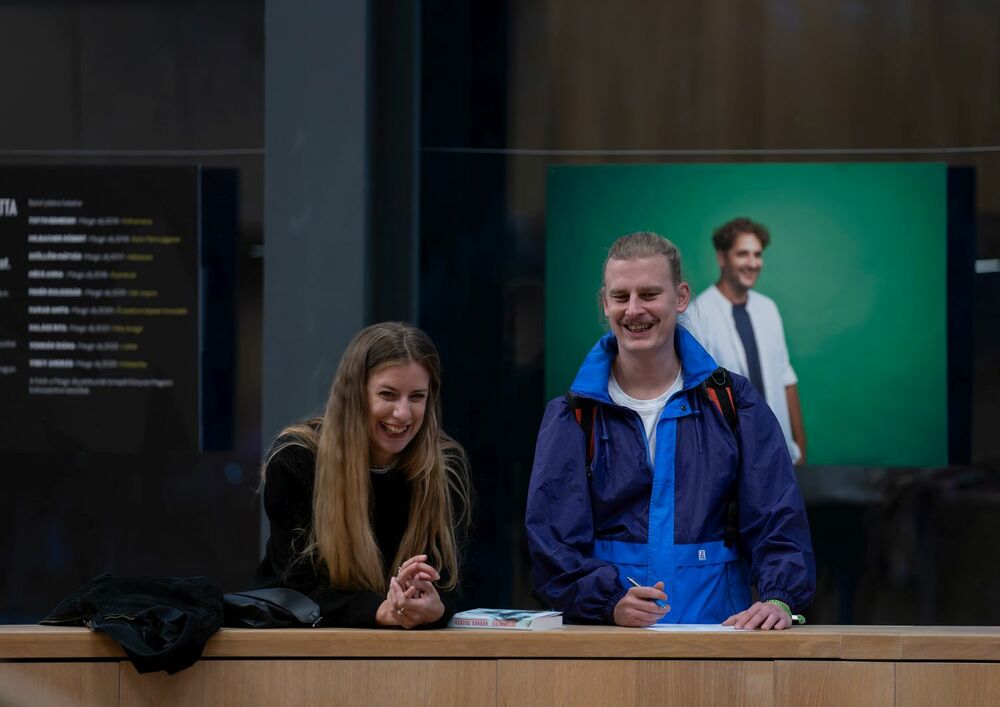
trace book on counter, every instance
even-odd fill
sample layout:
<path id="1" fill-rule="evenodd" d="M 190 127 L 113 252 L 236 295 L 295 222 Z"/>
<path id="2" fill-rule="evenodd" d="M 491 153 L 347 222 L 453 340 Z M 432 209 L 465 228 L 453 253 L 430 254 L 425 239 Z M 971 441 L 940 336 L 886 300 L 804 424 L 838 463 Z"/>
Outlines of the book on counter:
<path id="1" fill-rule="evenodd" d="M 480 608 L 456 613 L 449 622 L 448 628 L 457 628 L 498 629 L 517 630 L 545 630 L 562 628 L 562 612 Z"/>

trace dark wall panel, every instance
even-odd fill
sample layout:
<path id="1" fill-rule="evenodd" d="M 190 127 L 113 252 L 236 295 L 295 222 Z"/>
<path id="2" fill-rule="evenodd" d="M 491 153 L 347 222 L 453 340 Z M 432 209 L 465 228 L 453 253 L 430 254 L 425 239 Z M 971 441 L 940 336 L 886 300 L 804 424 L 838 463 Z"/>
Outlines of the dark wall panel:
<path id="1" fill-rule="evenodd" d="M 235 322 L 234 417 L 223 450 L 204 453 L 138 454 L 16 454 L 0 448 L 0 469 L 5 487 L 0 499 L 0 622 L 37 620 L 70 590 L 99 573 L 164 575 L 203 574 L 232 589 L 250 583 L 258 552 L 258 511 L 254 491 L 260 447 L 261 258 L 263 188 L 264 2 L 147 0 L 143 2 L 48 0 L 41 2 L 8 2 L 0 6 L 0 64 L 8 68 L 0 98 L 0 164 L 200 165 L 236 169 L 239 193 L 237 242 L 228 245 L 228 263 L 235 275 Z"/>

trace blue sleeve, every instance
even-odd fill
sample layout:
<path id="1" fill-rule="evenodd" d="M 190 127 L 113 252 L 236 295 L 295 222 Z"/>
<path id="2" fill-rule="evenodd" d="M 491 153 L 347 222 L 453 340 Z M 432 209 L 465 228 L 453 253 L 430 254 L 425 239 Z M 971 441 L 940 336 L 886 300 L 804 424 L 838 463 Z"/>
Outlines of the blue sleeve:
<path id="1" fill-rule="evenodd" d="M 737 432 L 741 448 L 739 480 L 739 519 L 741 540 L 750 557 L 750 581 L 758 590 L 761 600 L 778 599 L 788 604 L 795 610 L 801 610 L 811 602 L 815 589 L 815 563 L 807 515 L 783 434 L 770 407 L 745 378 L 733 375 L 733 391 L 738 407 Z"/>
<path id="2" fill-rule="evenodd" d="M 539 431 L 526 508 L 526 530 L 536 592 L 551 606 L 572 618 L 594 622 L 613 623 L 614 607 L 626 592 L 613 565 L 594 559 L 594 525 L 589 483 L 586 473 L 585 437 L 566 401 L 560 398 L 549 403 Z"/>

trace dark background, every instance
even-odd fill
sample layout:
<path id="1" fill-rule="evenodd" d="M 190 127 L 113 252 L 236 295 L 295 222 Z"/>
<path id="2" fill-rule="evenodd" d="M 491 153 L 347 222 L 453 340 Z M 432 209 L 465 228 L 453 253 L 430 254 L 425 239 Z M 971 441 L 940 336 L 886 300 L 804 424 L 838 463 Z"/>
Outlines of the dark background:
<path id="1" fill-rule="evenodd" d="M 410 318 L 431 333 L 443 356 L 445 427 L 469 449 L 479 501 L 465 587 L 470 605 L 533 607 L 522 527 L 524 501 L 542 400 L 545 173 L 549 164 L 672 161 L 941 161 L 975 169 L 977 260 L 1000 259 L 1000 8 L 989 3 L 768 1 L 687 3 L 640 0 L 620 4 L 573 0 L 337 2 L 366 16 L 365 59 L 355 70 L 365 83 L 365 285 L 354 297 L 363 321 Z M 273 71 L 285 35 L 264 38 L 284 12 L 317 13 L 307 2 L 70 2 L 9 2 L 0 7 L 0 61 L 10 68 L 0 95 L 0 164 L 197 164 L 237 168 L 240 193 L 237 275 L 236 383 L 233 451 L 190 455 L 15 455 L 0 449 L 0 564 L 0 621 L 34 621 L 80 583 L 105 570 L 120 574 L 207 574 L 229 589 L 249 583 L 259 550 L 259 511 L 253 489 L 262 444 L 277 432 L 262 397 L 262 333 L 276 316 L 262 299 L 263 200 L 298 177 L 264 171 L 265 113 L 272 126 L 282 107 L 269 97 L 290 87 L 285 74 Z M 1000 272 L 953 272 L 949 278 L 968 278 L 973 365 L 954 363 L 940 375 L 972 377 L 971 463 L 945 469 L 806 468 L 799 474 L 809 508 L 819 568 L 818 598 L 807 614 L 812 623 L 989 624 L 1000 622 L 1000 610 L 991 598 L 1000 586 L 1000 564 L 990 541 L 1000 533 L 1000 435 L 995 404 L 1000 388 Z M 300 41 L 322 58 L 337 58 L 338 42 L 323 41 L 323 26 Z M 292 222 L 267 230 L 269 249 L 301 236 Z M 330 316 L 319 307 L 299 312 L 303 328 L 328 326 Z M 302 416 L 325 397 L 325 382 L 300 407 Z M 919 380 L 897 397 L 920 396 Z M 337 238 L 338 223 L 330 223 L 322 237 Z M 340 353 L 330 351 L 325 380 Z M 265 346 L 295 347 L 284 338 Z"/>
<path id="2" fill-rule="evenodd" d="M 0 97 L 0 164 L 149 166 L 174 165 L 233 168 L 237 170 L 239 239 L 227 261 L 236 273 L 235 368 L 231 438 L 226 451 L 125 454 L 74 453 L 26 454 L 0 450 L 0 567 L 0 622 L 37 621 L 67 593 L 99 573 L 165 575 L 207 575 L 229 588 L 248 584 L 258 555 L 258 509 L 253 491 L 260 452 L 260 385 L 263 159 L 263 2 L 81 2 L 46 0 L 41 2 L 8 2 L 0 6 L 0 62 L 6 69 Z"/>

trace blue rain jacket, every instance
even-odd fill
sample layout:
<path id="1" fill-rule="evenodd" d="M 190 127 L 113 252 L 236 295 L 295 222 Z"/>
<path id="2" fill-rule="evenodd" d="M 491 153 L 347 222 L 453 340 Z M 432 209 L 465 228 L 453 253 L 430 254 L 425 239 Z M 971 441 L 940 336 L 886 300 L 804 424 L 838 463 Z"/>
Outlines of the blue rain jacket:
<path id="1" fill-rule="evenodd" d="M 662 579 L 671 609 L 661 623 L 718 623 L 751 605 L 750 585 L 757 587 L 761 600 L 778 599 L 801 611 L 812 599 L 815 583 L 815 565 L 806 513 L 780 426 L 767 404 L 745 377 L 733 375 L 732 390 L 737 403 L 738 423 L 735 434 L 717 407 L 700 393 L 699 386 L 716 368 L 714 360 L 682 326 L 676 326 L 675 343 L 681 362 L 684 388 L 669 399 L 658 422 L 655 460 L 650 460 L 645 430 L 637 413 L 612 402 L 606 389 L 612 362 L 617 352 L 617 339 L 609 332 L 590 351 L 570 389 L 574 394 L 598 401 L 594 432 L 595 447 L 592 479 L 586 476 L 585 436 L 564 397 L 549 402 L 539 431 L 526 511 L 526 528 L 536 592 L 569 619 L 613 623 L 613 608 L 628 590 L 627 576 L 649 586 Z M 735 484 L 739 506 L 740 541 L 730 548 L 723 545 L 727 504 Z"/>

